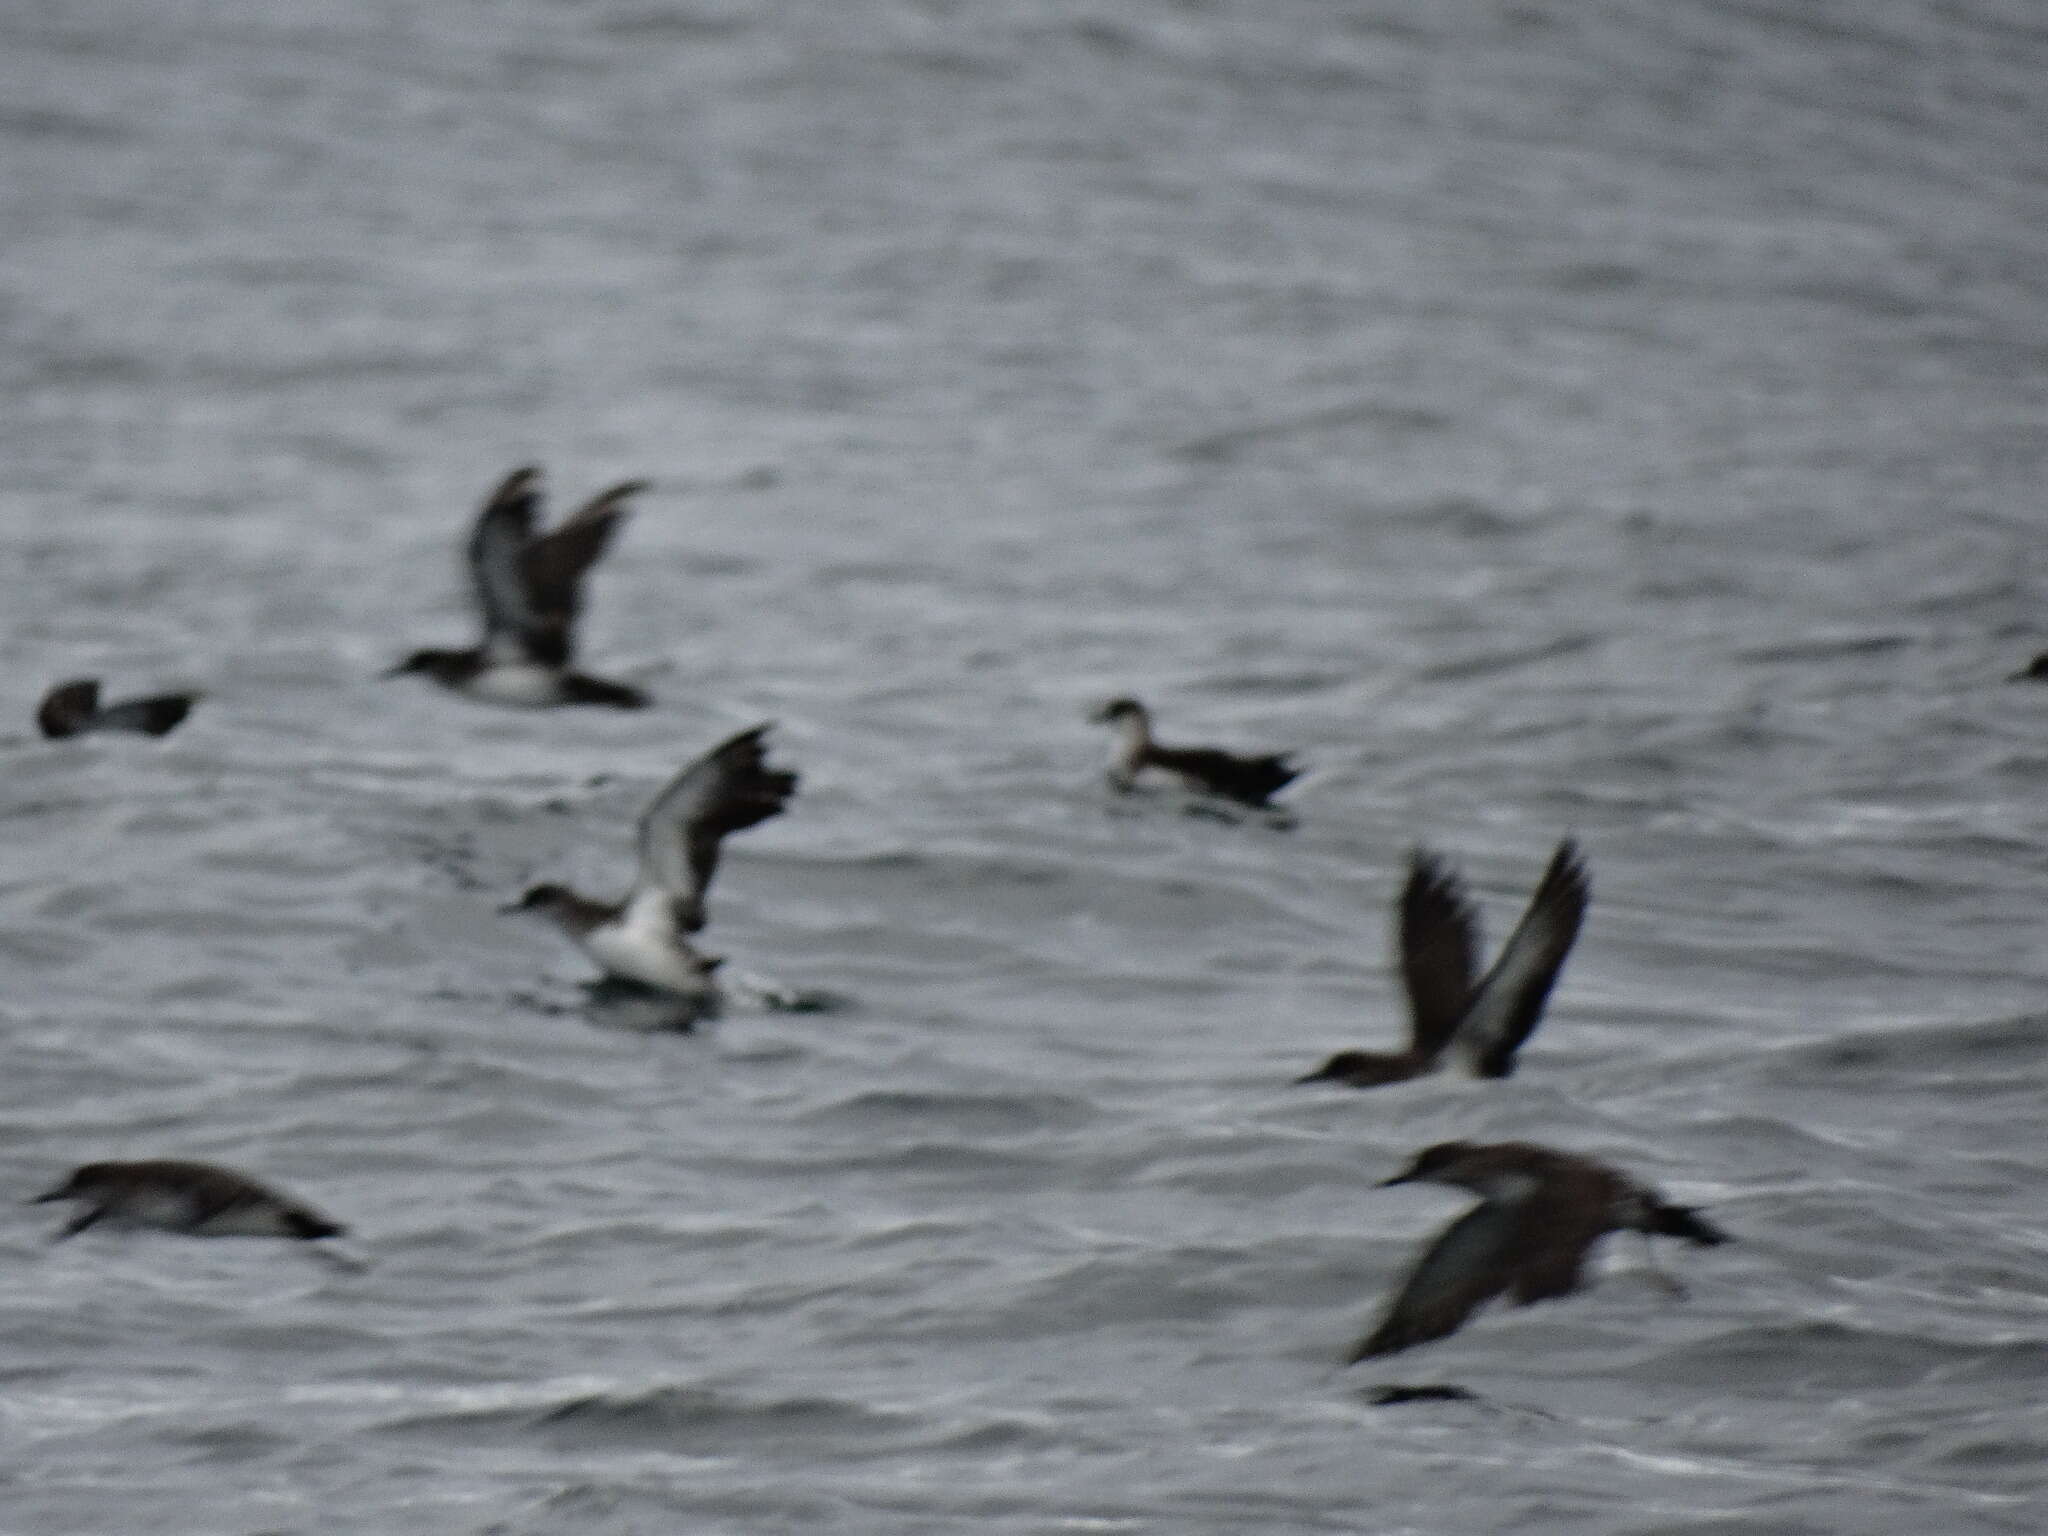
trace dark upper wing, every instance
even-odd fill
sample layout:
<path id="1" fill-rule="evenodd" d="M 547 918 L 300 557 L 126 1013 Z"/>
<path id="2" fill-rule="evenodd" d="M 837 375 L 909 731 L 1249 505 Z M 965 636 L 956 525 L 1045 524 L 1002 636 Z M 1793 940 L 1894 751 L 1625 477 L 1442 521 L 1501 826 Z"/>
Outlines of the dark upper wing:
<path id="1" fill-rule="evenodd" d="M 551 633 L 529 590 L 525 565 L 541 503 L 541 473 L 536 467 L 526 467 L 509 474 L 487 501 L 474 526 L 467 550 L 472 583 L 484 626 L 486 647 L 515 649 L 520 656 L 540 661 L 566 660 L 566 636 Z"/>
<path id="2" fill-rule="evenodd" d="M 188 1200 L 191 1220 L 194 1225 L 202 1225 L 236 1209 L 276 1199 L 274 1193 L 256 1183 L 223 1169 L 195 1168 L 186 1173 L 178 1182 L 181 1191 Z"/>
<path id="3" fill-rule="evenodd" d="M 1412 1050 L 1433 1059 L 1449 1044 L 1472 997 L 1480 939 L 1477 917 L 1456 874 L 1419 846 L 1411 855 L 1409 876 L 1402 894 L 1396 938 L 1400 967 L 1408 1002 Z"/>
<path id="4" fill-rule="evenodd" d="M 1529 1201 L 1512 1288 L 1512 1300 L 1522 1306 L 1566 1295 L 1579 1288 L 1585 1260 L 1593 1244 L 1613 1227 L 1610 1204 L 1604 1199 L 1570 1198 L 1553 1186 Z M 1592 1192 L 1599 1196 L 1609 1193 L 1603 1184 Z"/>
<path id="5" fill-rule="evenodd" d="M 1255 807 L 1264 806 L 1272 794 L 1298 777 L 1301 771 L 1279 754 L 1254 757 L 1243 756 L 1214 748 L 1181 748 L 1153 746 L 1147 754 L 1147 763 L 1178 774 L 1210 791 Z"/>
<path id="6" fill-rule="evenodd" d="M 703 900 L 715 870 L 723 837 L 780 814 L 797 785 L 796 773 L 767 766 L 764 736 L 770 725 L 765 723 L 738 734 L 685 766 L 647 808 L 639 824 L 640 871 L 636 893 L 652 886 L 673 898 L 679 924 L 688 932 L 702 928 L 704 920 Z"/>
<path id="7" fill-rule="evenodd" d="M 1590 879 L 1573 840 L 1560 842 L 1522 917 L 1494 965 L 1479 984 L 1456 1035 L 1456 1045 L 1479 1077 L 1505 1077 L 1513 1071 L 1514 1053 L 1535 1028 L 1563 964 L 1579 932 L 1590 894 Z"/>
<path id="8" fill-rule="evenodd" d="M 526 545 L 520 568 L 528 598 L 543 624 L 561 637 L 564 661 L 573 647 L 573 626 L 580 609 L 580 582 L 586 571 L 602 556 L 625 513 L 625 501 L 648 488 L 646 481 L 627 481 L 602 492 L 555 529 Z"/>
<path id="9" fill-rule="evenodd" d="M 1417 1261 L 1372 1332 L 1357 1345 L 1345 1363 L 1393 1353 L 1441 1338 L 1457 1330 L 1480 1305 L 1505 1291 L 1516 1275 L 1511 1255 L 1523 1232 L 1522 1205 L 1487 1200 L 1445 1228 Z"/>

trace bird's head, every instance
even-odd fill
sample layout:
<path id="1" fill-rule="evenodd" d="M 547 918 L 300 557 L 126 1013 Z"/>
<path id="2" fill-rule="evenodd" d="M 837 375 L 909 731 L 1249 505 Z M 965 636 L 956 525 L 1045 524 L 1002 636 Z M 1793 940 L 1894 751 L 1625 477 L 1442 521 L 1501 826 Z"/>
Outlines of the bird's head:
<path id="1" fill-rule="evenodd" d="M 542 915 L 550 915 L 564 910 L 578 899 L 567 886 L 553 883 L 541 883 L 528 888 L 519 899 L 499 910 L 506 913 L 538 912 Z"/>
<path id="2" fill-rule="evenodd" d="M 1145 708 L 1136 700 L 1128 696 L 1120 696 L 1103 703 L 1091 716 L 1092 723 L 1102 724 L 1120 723 L 1127 720 L 1142 720 L 1146 718 Z"/>

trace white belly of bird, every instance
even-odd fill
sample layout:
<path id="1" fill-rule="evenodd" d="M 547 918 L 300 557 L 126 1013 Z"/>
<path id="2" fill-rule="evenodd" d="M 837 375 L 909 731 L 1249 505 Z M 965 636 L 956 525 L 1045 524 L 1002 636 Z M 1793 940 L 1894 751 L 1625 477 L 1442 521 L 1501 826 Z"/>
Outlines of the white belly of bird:
<path id="1" fill-rule="evenodd" d="M 549 668 L 524 662 L 490 666 L 462 685 L 462 691 L 479 700 L 516 707 L 542 707 L 556 702 L 560 696 L 560 684 L 556 672 Z"/>
<path id="2" fill-rule="evenodd" d="M 680 947 L 672 925 L 665 918 L 635 905 L 619 920 L 591 930 L 582 940 L 585 950 L 610 974 L 649 986 L 686 995 L 702 995 L 714 989 L 692 955 Z"/>

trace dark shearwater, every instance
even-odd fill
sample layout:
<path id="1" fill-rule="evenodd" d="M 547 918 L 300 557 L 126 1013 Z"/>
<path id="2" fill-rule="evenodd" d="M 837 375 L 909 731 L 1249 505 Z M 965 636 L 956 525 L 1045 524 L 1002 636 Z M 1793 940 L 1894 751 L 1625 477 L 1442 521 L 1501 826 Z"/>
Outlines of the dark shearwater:
<path id="1" fill-rule="evenodd" d="M 99 701 L 100 680 L 86 677 L 57 685 L 43 696 L 36 715 L 37 723 L 45 737 L 62 738 L 94 731 L 123 731 L 163 736 L 180 724 L 200 695 L 190 692 L 150 696 L 102 706 Z"/>
<path id="2" fill-rule="evenodd" d="M 206 1163 L 172 1160 L 91 1163 L 74 1170 L 63 1184 L 36 1198 L 34 1203 L 75 1199 L 84 1205 L 56 1235 L 62 1241 L 107 1218 L 120 1225 L 141 1226 L 198 1236 L 263 1236 L 311 1240 L 342 1235 L 345 1229 L 307 1206 L 237 1172 Z"/>
<path id="3" fill-rule="evenodd" d="M 1139 774 L 1149 769 L 1169 774 L 1190 790 L 1217 795 L 1253 808 L 1267 808 L 1272 796 L 1299 776 L 1303 770 L 1292 765 L 1284 754 L 1246 756 L 1211 747 L 1167 747 L 1153 741 L 1149 712 L 1136 699 L 1121 696 L 1102 706 L 1092 717 L 1095 722 L 1117 726 L 1118 736 L 1108 775 L 1112 787 L 1123 793 L 1135 787 Z"/>
<path id="4" fill-rule="evenodd" d="M 646 481 L 628 481 L 607 489 L 547 534 L 535 532 L 543 498 L 540 469 L 529 467 L 511 473 L 484 504 L 467 545 L 467 564 L 484 631 L 482 644 L 467 650 L 419 649 L 386 673 L 387 677 L 417 673 L 471 699 L 514 706 L 598 705 L 629 709 L 644 707 L 648 698 L 636 688 L 576 671 L 571 665 L 582 578 L 606 549 L 623 516 L 627 499 L 646 488 Z"/>
<path id="5" fill-rule="evenodd" d="M 646 808 L 638 827 L 639 870 L 633 889 L 618 903 L 597 902 L 559 884 L 534 885 L 509 911 L 535 911 L 553 920 L 612 978 L 696 999 L 708 999 L 715 991 L 711 976 L 721 959 L 701 953 L 687 939 L 705 926 L 704 898 L 717 866 L 722 838 L 780 814 L 799 783 L 797 774 L 766 765 L 765 723 L 738 734 L 686 765 Z"/>
<path id="6" fill-rule="evenodd" d="M 1415 849 L 1399 906 L 1395 938 L 1409 1014 L 1409 1043 L 1402 1052 L 1340 1051 L 1297 1083 L 1333 1082 L 1364 1088 L 1407 1080 L 1434 1071 L 1447 1048 L 1453 1048 L 1475 1077 L 1503 1079 L 1514 1072 L 1516 1051 L 1533 1032 L 1582 923 L 1590 892 L 1589 876 L 1573 840 L 1560 842 L 1522 917 L 1490 970 L 1474 984 L 1480 942 L 1478 916 L 1457 874 L 1424 849 Z"/>
<path id="7" fill-rule="evenodd" d="M 1478 1194 L 1482 1200 L 1435 1238 L 1405 1278 L 1377 1325 L 1348 1355 L 1346 1363 L 1399 1352 L 1455 1333 L 1482 1304 L 1504 1293 L 1521 1306 L 1568 1295 L 1580 1287 L 1585 1258 L 1597 1239 L 1618 1229 L 1683 1238 L 1704 1247 L 1724 1243 L 1729 1237 L 1690 1208 L 1668 1204 L 1655 1189 L 1593 1159 L 1526 1142 L 1482 1144 L 1453 1140 L 1423 1149 L 1403 1172 L 1383 1182 L 1382 1187 L 1422 1181 L 1452 1185 Z"/>
<path id="8" fill-rule="evenodd" d="M 2009 681 L 2025 681 L 2048 682 L 2048 651 L 2035 656 L 2026 667 L 2010 676 Z"/>

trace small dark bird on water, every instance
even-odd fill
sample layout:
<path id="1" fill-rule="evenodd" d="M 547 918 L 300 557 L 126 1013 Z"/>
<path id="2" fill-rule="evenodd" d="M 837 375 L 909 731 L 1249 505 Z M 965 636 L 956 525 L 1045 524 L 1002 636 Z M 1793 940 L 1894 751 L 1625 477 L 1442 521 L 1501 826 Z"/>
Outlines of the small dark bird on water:
<path id="1" fill-rule="evenodd" d="M 1479 1194 L 1481 1201 L 1435 1238 L 1409 1272 L 1375 1327 L 1348 1355 L 1346 1364 L 1411 1348 L 1455 1333 L 1482 1304 L 1505 1293 L 1520 1307 L 1567 1295 L 1580 1288 L 1584 1263 L 1593 1244 L 1606 1233 L 1622 1230 L 1681 1238 L 1706 1247 L 1727 1242 L 1728 1236 L 1692 1209 L 1667 1203 L 1656 1190 L 1594 1159 L 1524 1142 L 1485 1144 L 1456 1141 L 1429 1146 L 1381 1187 L 1417 1182 L 1443 1183 Z"/>
<path id="2" fill-rule="evenodd" d="M 1303 770 L 1290 763 L 1285 754 L 1241 755 L 1210 747 L 1166 747 L 1153 741 L 1149 711 L 1133 697 L 1119 697 L 1102 706 L 1092 717 L 1094 723 L 1114 725 L 1119 732 L 1108 775 L 1111 786 L 1120 792 L 1132 791 L 1141 773 L 1152 769 L 1176 778 L 1186 790 L 1216 795 L 1252 808 L 1267 809 L 1273 795 L 1299 777 Z"/>
<path id="3" fill-rule="evenodd" d="M 1332 1082 L 1363 1088 L 1408 1080 L 1435 1071 L 1447 1049 L 1454 1049 L 1475 1077 L 1505 1078 L 1514 1072 L 1516 1052 L 1538 1025 L 1548 997 L 1579 932 L 1590 897 L 1590 878 L 1574 841 L 1560 842 L 1522 917 L 1490 970 L 1475 981 L 1480 938 L 1478 917 L 1459 877 L 1426 849 L 1415 849 L 1397 913 L 1395 940 L 1409 1014 L 1409 1043 L 1402 1052 L 1340 1051 L 1297 1083 Z"/>
<path id="4" fill-rule="evenodd" d="M 466 549 L 469 573 L 484 632 L 481 645 L 465 650 L 418 649 L 383 675 L 420 674 L 459 694 L 479 701 L 523 707 L 591 705 L 638 709 L 649 701 L 639 689 L 576 671 L 572 664 L 582 578 L 607 548 L 624 515 L 626 500 L 647 488 L 644 481 L 628 481 L 607 489 L 547 534 L 535 531 L 543 499 L 540 469 L 529 467 L 514 471 L 499 485 L 480 512 Z"/>
<path id="5" fill-rule="evenodd" d="M 2048 651 L 2035 656 L 2026 667 L 2011 676 L 2008 681 L 2025 681 L 2048 682 Z"/>
<path id="6" fill-rule="evenodd" d="M 45 737 L 62 738 L 95 731 L 124 731 L 162 737 L 182 722 L 201 695 L 191 692 L 150 696 L 102 706 L 99 701 L 100 684 L 98 679 L 86 678 L 66 682 L 50 689 L 41 700 L 35 719 Z"/>
<path id="7" fill-rule="evenodd" d="M 126 1162 L 99 1162 L 78 1167 L 64 1182 L 31 1203 L 76 1200 L 84 1206 L 55 1236 L 66 1239 L 106 1219 L 117 1225 L 146 1227 L 195 1236 L 260 1236 L 312 1240 L 343 1235 L 345 1229 L 308 1206 L 235 1171 L 198 1161 L 149 1160 Z"/>
<path id="8" fill-rule="evenodd" d="M 798 785 L 797 773 L 767 766 L 764 723 L 734 736 L 685 766 L 646 808 L 638 827 L 639 871 L 634 887 L 620 903 L 595 901 L 559 884 L 534 885 L 509 911 L 533 911 L 554 921 L 612 978 L 691 998 L 708 998 L 716 991 L 711 977 L 721 960 L 698 951 L 688 940 L 705 926 L 705 897 L 717 866 L 722 838 L 780 814 Z"/>

